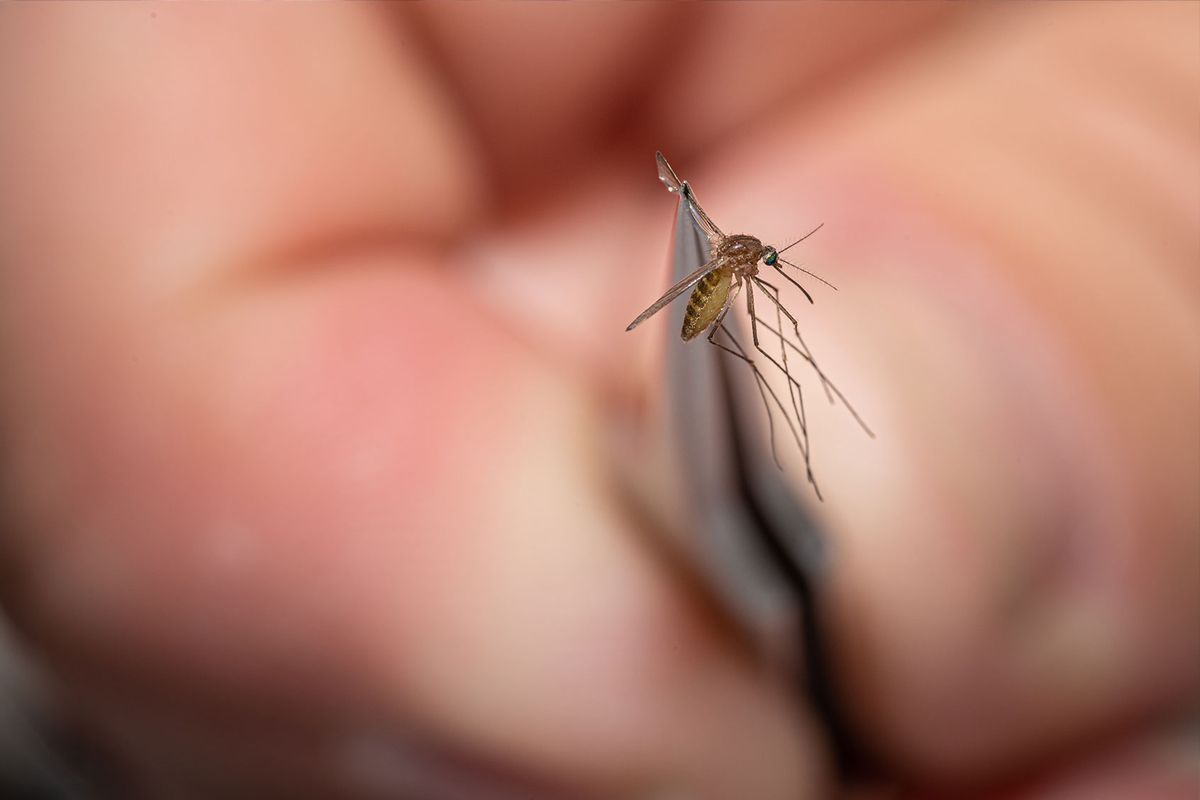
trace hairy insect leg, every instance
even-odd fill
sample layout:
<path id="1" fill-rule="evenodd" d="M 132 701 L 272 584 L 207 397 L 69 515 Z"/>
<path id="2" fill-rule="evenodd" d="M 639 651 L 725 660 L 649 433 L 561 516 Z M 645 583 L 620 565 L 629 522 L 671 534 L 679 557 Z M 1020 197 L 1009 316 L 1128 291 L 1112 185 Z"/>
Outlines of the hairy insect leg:
<path id="1" fill-rule="evenodd" d="M 748 309 L 750 317 L 755 346 L 762 352 L 770 358 L 759 346 L 757 331 L 758 322 L 761 322 L 779 338 L 781 350 L 782 370 L 788 379 L 789 393 L 802 430 L 807 434 L 807 423 L 803 405 L 803 398 L 798 383 L 792 379 L 788 362 L 787 350 L 783 335 L 769 327 L 761 318 L 757 317 L 754 304 L 752 286 L 747 286 Z M 782 330 L 782 324 L 779 308 L 776 308 L 777 324 Z M 797 393 L 799 393 L 799 404 L 797 408 Z"/>
<path id="2" fill-rule="evenodd" d="M 759 347 L 757 349 L 782 373 L 786 376 L 790 386 L 794 386 L 797 390 L 802 391 L 802 388 L 798 381 L 771 354 Z M 752 327 L 761 323 L 784 341 L 786 341 L 786 337 L 781 336 L 779 332 L 769 327 L 766 322 L 756 316 L 752 315 L 751 319 Z M 782 309 L 784 314 L 788 313 L 776 299 L 771 297 L 770 293 L 764 289 L 764 294 L 776 304 L 777 308 Z M 824 380 L 824 376 L 816 366 L 810 355 L 807 359 L 817 371 Z M 754 283 L 762 283 L 756 278 L 750 278 Z"/>
<path id="3" fill-rule="evenodd" d="M 755 311 L 753 291 L 751 285 L 746 284 L 747 296 L 747 306 L 751 322 L 752 340 L 755 348 L 761 350 L 758 334 L 757 327 L 754 323 L 755 317 Z M 738 282 L 739 290 L 741 286 L 741 280 L 739 277 Z"/>
<path id="4" fill-rule="evenodd" d="M 740 345 L 728 330 L 723 327 L 724 320 L 742 287 L 742 278 L 735 276 L 736 283 L 723 305 L 706 338 L 710 344 L 734 355 L 746 362 L 752 371 L 767 414 L 769 433 L 769 437 L 773 460 L 778 468 L 782 470 L 782 465 L 778 457 L 775 439 L 775 427 L 773 417 L 764 386 L 769 387 L 756 364 L 746 356 Z M 718 330 L 723 330 L 740 352 L 736 352 L 714 340 L 714 336 Z"/>
<path id="5" fill-rule="evenodd" d="M 791 374 L 787 361 L 787 350 L 780 335 L 781 345 L 782 365 L 769 353 L 761 347 L 758 339 L 757 330 L 758 319 L 755 312 L 753 286 L 747 283 L 747 304 L 753 336 L 755 348 L 778 368 L 784 374 L 788 387 L 791 402 L 804 439 L 804 444 L 801 450 L 804 456 L 807 477 L 816 489 L 816 484 L 811 467 L 811 449 L 806 416 L 803 405 L 802 387 Z"/>
<path id="6" fill-rule="evenodd" d="M 804 444 L 785 407 L 756 364 L 748 355 L 729 329 L 723 325 L 723 313 L 714 324 L 706 338 L 710 344 L 742 360 L 752 370 L 767 412 L 772 455 L 777 467 L 782 470 L 782 464 L 779 460 L 775 441 L 773 417 L 767 395 L 773 400 L 783 416 L 796 442 L 798 448 L 804 453 Z M 737 350 L 716 341 L 715 337 L 718 332 L 723 332 Z M 819 499 L 823 499 L 815 483 L 814 484 Z"/>
<path id="7" fill-rule="evenodd" d="M 820 378 L 832 403 L 831 391 L 852 416 L 858 424 L 868 436 L 875 439 L 875 434 L 844 395 L 824 374 L 813 358 L 798 330 L 798 324 L 778 299 L 778 289 L 765 281 L 755 278 L 755 282 L 771 288 L 776 292 L 776 297 L 771 297 L 770 293 L 764 288 L 764 292 L 776 305 L 777 309 L 791 320 L 800 346 L 792 342 L 782 335 L 782 324 L 778 331 L 761 319 L 757 320 L 770 332 L 780 337 L 786 346 L 791 348 L 809 363 L 817 373 Z"/>
<path id="8" fill-rule="evenodd" d="M 829 402 L 833 404 L 833 396 L 831 392 L 832 384 L 817 364 L 799 330 L 797 319 L 782 304 L 778 287 L 760 278 L 754 278 L 755 281 L 776 307 L 777 311 L 788 318 L 792 325 L 801 348 L 796 348 L 819 376 L 824 391 Z M 783 322 L 778 322 L 781 331 Z"/>
<path id="9" fill-rule="evenodd" d="M 740 347 L 730 333 L 723 325 L 724 313 L 713 324 L 706 339 L 710 344 L 745 361 L 751 370 L 764 405 L 767 415 L 771 452 L 773 460 L 778 468 L 782 470 L 782 464 L 779 459 L 775 439 L 775 428 L 772 411 L 766 393 L 769 387 L 756 364 L 742 353 L 734 350 L 716 341 L 713 336 L 719 331 L 723 331 L 736 346 Z"/>
<path id="10" fill-rule="evenodd" d="M 792 398 L 794 407 L 796 407 L 798 399 L 798 407 L 797 411 L 802 427 L 805 431 L 807 437 L 807 422 L 802 393 L 798 389 L 794 389 L 789 381 L 789 388 Z M 788 352 L 784 338 L 780 333 L 778 337 L 780 341 L 781 353 L 781 358 L 785 372 L 790 380 L 790 367 L 788 361 Z M 782 332 L 782 318 L 780 309 L 777 303 L 776 308 L 777 326 Z"/>
<path id="11" fill-rule="evenodd" d="M 802 392 L 789 382 L 789 392 L 792 397 L 793 405 L 797 412 L 801 426 L 807 436 L 807 421 Z M 790 380 L 790 367 L 788 361 L 788 351 L 785 339 L 781 333 L 777 334 L 780 341 L 781 355 L 785 373 Z M 777 326 L 782 332 L 782 318 L 780 310 L 777 304 L 776 308 Z M 769 328 L 764 321 L 764 326 Z"/>

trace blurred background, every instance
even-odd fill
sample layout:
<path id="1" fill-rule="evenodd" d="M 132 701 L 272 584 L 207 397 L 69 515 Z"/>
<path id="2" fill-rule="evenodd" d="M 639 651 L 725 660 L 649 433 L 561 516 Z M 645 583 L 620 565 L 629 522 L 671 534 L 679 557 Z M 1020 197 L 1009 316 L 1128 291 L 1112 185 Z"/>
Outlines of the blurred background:
<path id="1" fill-rule="evenodd" d="M 0 11 L 0 795 L 16 797 L 654 798 L 941 797 L 1197 797 L 1200 780 L 1200 4 L 1064 4 L 346 5 L 6 5 Z M 665 290 L 675 201 L 655 178 L 655 149 L 692 183 L 717 225 L 781 246 L 825 223 L 795 254 L 839 291 L 812 284 L 816 304 L 785 294 L 822 366 L 877 431 L 870 441 L 843 411 L 815 402 L 808 423 L 825 502 L 817 504 L 791 454 L 787 475 L 828 532 L 833 555 L 823 605 L 839 696 L 872 769 L 857 786 L 839 785 L 824 720 L 769 672 L 656 542 L 688 503 L 662 464 L 662 318 L 626 335 L 625 325 Z"/>

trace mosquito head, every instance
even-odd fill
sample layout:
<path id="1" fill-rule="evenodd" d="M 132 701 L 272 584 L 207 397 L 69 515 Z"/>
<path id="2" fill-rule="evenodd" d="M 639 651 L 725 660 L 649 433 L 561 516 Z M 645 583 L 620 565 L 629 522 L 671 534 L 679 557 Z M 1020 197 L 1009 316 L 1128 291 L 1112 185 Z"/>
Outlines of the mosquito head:
<path id="1" fill-rule="evenodd" d="M 763 251 L 762 256 L 762 261 L 768 266 L 775 266 L 778 259 L 778 252 L 773 246 L 766 246 Z"/>

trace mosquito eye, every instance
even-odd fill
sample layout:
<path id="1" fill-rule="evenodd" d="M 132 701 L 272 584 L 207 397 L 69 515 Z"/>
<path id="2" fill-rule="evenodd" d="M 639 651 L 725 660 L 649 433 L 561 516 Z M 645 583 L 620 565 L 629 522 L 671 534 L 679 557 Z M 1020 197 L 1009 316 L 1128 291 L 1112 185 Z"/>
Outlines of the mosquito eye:
<path id="1" fill-rule="evenodd" d="M 763 259 L 764 263 L 768 266 L 772 266 L 776 263 L 777 257 L 777 252 L 773 250 L 769 250 Z"/>

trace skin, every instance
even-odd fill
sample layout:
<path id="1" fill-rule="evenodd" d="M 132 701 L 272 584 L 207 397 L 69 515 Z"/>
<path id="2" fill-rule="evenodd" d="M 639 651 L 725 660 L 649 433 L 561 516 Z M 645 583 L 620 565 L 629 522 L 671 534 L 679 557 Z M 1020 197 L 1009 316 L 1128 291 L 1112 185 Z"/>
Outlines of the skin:
<path id="1" fill-rule="evenodd" d="M 828 620 L 857 731 L 906 794 L 1194 797 L 1197 762 L 1174 734 L 1200 690 L 1200 314 L 1199 8 L 1194 5 L 824 6 L 0 7 L 0 583 L 5 611 L 62 690 L 75 721 L 147 796 L 395 795 L 410 777 L 397 763 L 415 743 L 585 793 L 634 798 L 677 788 L 710 798 L 792 798 L 824 791 L 828 777 L 819 725 L 761 673 L 657 549 L 647 519 L 616 486 L 656 456 L 654 440 L 615 447 L 632 409 L 656 404 L 661 317 L 626 336 L 627 319 L 661 293 L 672 200 L 653 177 L 652 152 L 661 147 L 722 227 L 777 243 L 826 221 L 796 258 L 840 286 L 801 310 L 809 345 L 880 436 L 869 442 L 839 410 L 815 406 L 814 457 L 837 550 Z M 643 493 L 654 497 L 662 477 L 641 469 Z"/>

